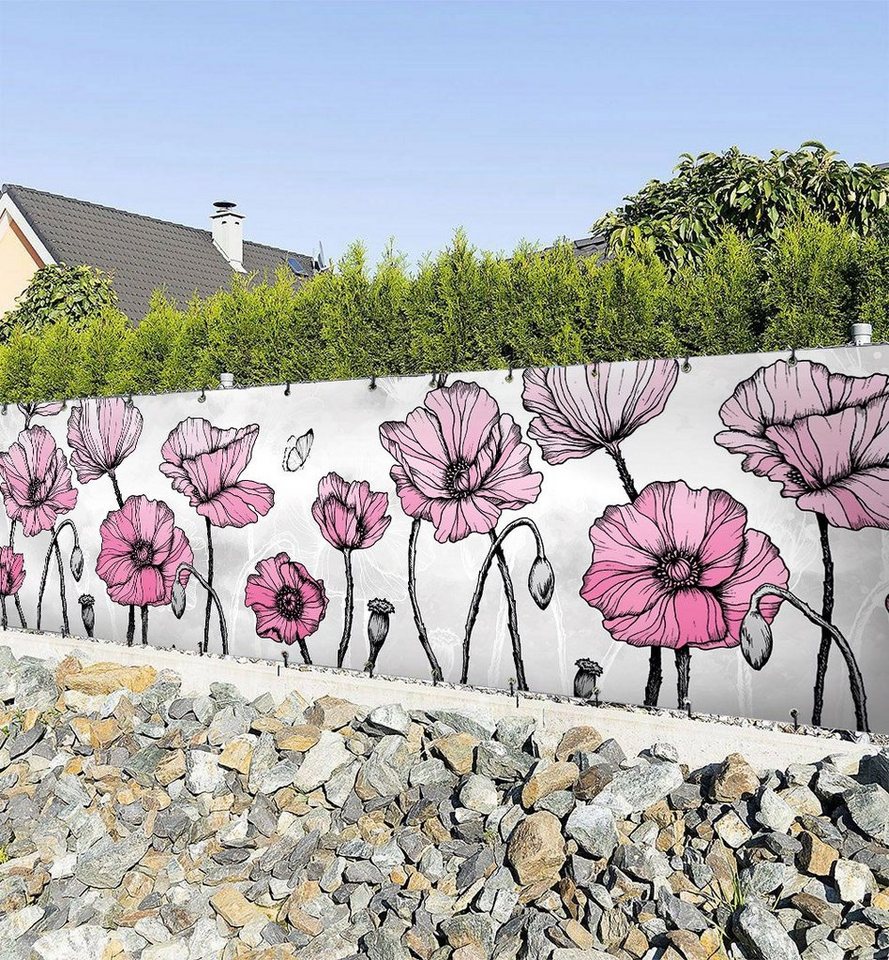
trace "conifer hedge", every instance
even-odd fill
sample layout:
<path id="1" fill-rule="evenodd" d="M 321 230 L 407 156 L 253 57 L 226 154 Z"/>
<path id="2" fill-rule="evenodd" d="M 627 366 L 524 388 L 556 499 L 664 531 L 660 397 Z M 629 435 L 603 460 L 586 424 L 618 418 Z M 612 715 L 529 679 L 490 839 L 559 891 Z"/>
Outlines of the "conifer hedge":
<path id="1" fill-rule="evenodd" d="M 109 305 L 85 319 L 58 318 L 36 330 L 14 327 L 0 350 L 0 398 L 2 402 L 213 387 L 222 371 L 232 372 L 241 385 L 484 369 L 836 345 L 848 341 L 850 322 L 872 322 L 876 339 L 889 340 L 889 239 L 809 216 L 785 229 L 772 249 L 764 251 L 733 232 L 723 233 L 697 262 L 669 271 L 653 254 L 622 252 L 603 262 L 577 259 L 567 241 L 545 251 L 522 246 L 509 258 L 478 252 L 459 231 L 447 248 L 412 271 L 391 248 L 373 270 L 361 245 L 351 247 L 335 268 L 299 285 L 287 270 L 262 281 L 240 281 L 208 298 L 177 305 L 157 291 L 146 316 L 135 325 Z"/>

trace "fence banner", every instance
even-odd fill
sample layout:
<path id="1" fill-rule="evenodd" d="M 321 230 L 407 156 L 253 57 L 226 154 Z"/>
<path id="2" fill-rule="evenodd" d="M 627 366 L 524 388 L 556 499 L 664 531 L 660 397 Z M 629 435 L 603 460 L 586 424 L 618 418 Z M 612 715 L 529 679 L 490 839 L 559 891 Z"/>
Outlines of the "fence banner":
<path id="1" fill-rule="evenodd" d="M 124 642 L 334 665 L 385 673 L 667 706 L 691 702 L 693 710 L 786 720 L 790 711 L 827 726 L 889 730 L 889 563 L 889 380 L 884 346 L 572 367 L 325 383 L 11 406 L 0 419 L 0 482 L 8 524 L 0 537 L 0 582 L 4 624 L 99 636 Z"/>

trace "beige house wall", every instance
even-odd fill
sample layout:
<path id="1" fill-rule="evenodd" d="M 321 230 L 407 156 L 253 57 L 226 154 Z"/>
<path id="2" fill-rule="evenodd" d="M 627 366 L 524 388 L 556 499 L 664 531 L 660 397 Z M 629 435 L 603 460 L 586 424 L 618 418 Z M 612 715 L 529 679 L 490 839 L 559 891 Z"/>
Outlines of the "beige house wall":
<path id="1" fill-rule="evenodd" d="M 23 292 L 31 278 L 41 264 L 30 246 L 8 214 L 4 213 L 0 222 L 0 316 L 15 306 L 16 298 Z"/>

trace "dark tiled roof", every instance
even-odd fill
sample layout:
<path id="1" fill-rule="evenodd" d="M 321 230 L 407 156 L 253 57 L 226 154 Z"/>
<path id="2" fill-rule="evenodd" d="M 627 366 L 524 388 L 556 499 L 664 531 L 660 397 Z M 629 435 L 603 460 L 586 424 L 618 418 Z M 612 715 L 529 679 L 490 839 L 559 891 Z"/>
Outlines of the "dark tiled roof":
<path id="1" fill-rule="evenodd" d="M 112 276 L 121 309 L 136 322 L 146 313 L 152 292 L 159 287 L 182 305 L 195 294 L 205 297 L 231 284 L 232 271 L 227 261 L 212 243 L 212 232 L 12 184 L 3 187 L 56 261 L 72 265 L 84 264 L 99 268 Z M 248 273 L 271 276 L 279 266 L 294 258 L 306 276 L 312 274 L 314 267 L 312 257 L 244 240 L 243 264 Z"/>

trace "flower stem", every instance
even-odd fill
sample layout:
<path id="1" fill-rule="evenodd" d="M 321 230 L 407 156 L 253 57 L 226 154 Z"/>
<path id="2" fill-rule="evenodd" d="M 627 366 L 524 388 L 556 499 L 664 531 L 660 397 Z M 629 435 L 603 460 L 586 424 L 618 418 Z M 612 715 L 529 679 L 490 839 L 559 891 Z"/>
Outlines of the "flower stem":
<path id="1" fill-rule="evenodd" d="M 345 548 L 343 552 L 345 569 L 346 589 L 344 603 L 344 624 L 342 636 L 338 650 L 337 661 L 337 666 L 342 668 L 351 638 L 353 618 L 353 603 L 354 585 L 351 558 L 351 549 Z"/>
<path id="2" fill-rule="evenodd" d="M 309 665 L 313 664 L 311 658 L 307 644 L 303 638 L 298 638 L 299 648 L 305 664 Z"/>
<path id="3" fill-rule="evenodd" d="M 418 602 L 416 590 L 416 550 L 421 521 L 415 517 L 412 523 L 408 547 L 408 587 L 414 618 L 419 640 L 430 664 L 433 681 L 438 682 L 442 681 L 443 675 L 438 661 L 429 641 L 427 631 Z"/>
<path id="4" fill-rule="evenodd" d="M 6 598 L 4 595 L 0 600 L 0 616 L 2 616 L 2 621 L 0 624 L 4 630 L 7 629 L 8 623 L 6 602 Z"/>
<path id="5" fill-rule="evenodd" d="M 817 512 L 816 516 L 818 523 L 824 572 L 822 595 L 822 618 L 828 623 L 832 622 L 834 602 L 834 566 L 829 538 L 829 524 L 825 515 Z M 822 629 L 822 633 L 817 660 L 812 723 L 817 726 L 821 726 L 825 684 L 832 638 L 829 629 Z"/>
<path id="6" fill-rule="evenodd" d="M 507 603 L 508 615 L 508 626 L 512 643 L 513 655 L 516 672 L 516 681 L 518 689 L 524 691 L 528 690 L 524 669 L 517 615 L 516 599 L 513 585 L 507 562 L 501 546 L 497 545 L 491 547 L 495 555 L 504 585 L 504 592 Z M 496 534 L 493 529 L 489 535 L 494 545 L 498 542 Z"/>
<path id="7" fill-rule="evenodd" d="M 212 605 L 212 601 L 211 592 L 213 588 L 214 558 L 212 536 L 212 525 L 209 518 L 205 518 L 206 522 L 208 557 L 208 562 L 206 582 L 207 596 L 205 611 L 205 620 L 203 646 L 202 650 L 206 653 L 208 649 L 210 621 Z M 223 647 L 226 646 L 225 640 L 223 640 Z"/>
<path id="8" fill-rule="evenodd" d="M 651 646 L 649 660 L 649 672 L 645 690 L 644 705 L 651 707 L 657 706 L 661 689 L 663 672 L 662 667 L 662 652 L 659 646 Z M 638 492 L 625 460 L 618 444 L 614 444 L 605 448 L 614 461 L 622 484 L 629 501 L 633 502 L 638 496 Z"/>
<path id="9" fill-rule="evenodd" d="M 22 627 L 27 630 L 27 624 L 18 592 L 14 596 L 14 600 L 16 608 Z M 10 524 L 9 546 L 10 550 L 14 550 L 15 534 L 17 520 L 13 519 Z"/>
<path id="10" fill-rule="evenodd" d="M 113 487 L 115 495 L 119 508 L 123 507 L 124 503 L 118 482 L 115 473 L 111 472 L 109 474 Z"/>
<path id="11" fill-rule="evenodd" d="M 141 630 L 142 646 L 148 646 L 148 631 L 149 609 L 147 605 L 143 605 L 141 608 Z"/>
<path id="12" fill-rule="evenodd" d="M 759 612 L 759 602 L 766 596 L 772 595 L 780 597 L 788 602 L 807 617 L 812 623 L 827 631 L 839 649 L 846 662 L 849 675 L 851 692 L 855 708 L 857 729 L 863 731 L 868 731 L 869 727 L 866 704 L 866 694 L 862 675 L 853 652 L 847 640 L 835 626 L 820 616 L 808 605 L 785 588 L 772 584 L 763 584 L 752 594 L 749 610 Z"/>
<path id="13" fill-rule="evenodd" d="M 530 519 L 522 517 L 511 522 L 496 536 L 480 569 L 475 589 L 468 612 L 464 634 L 462 671 L 461 676 L 461 683 L 468 683 L 471 637 L 478 614 L 486 580 L 497 551 L 508 535 L 515 529 L 522 526 L 527 526 L 532 532 L 535 538 L 538 556 L 545 556 L 543 540 L 535 523 Z"/>
<path id="14" fill-rule="evenodd" d="M 688 646 L 675 650 L 675 657 L 677 672 L 678 707 L 683 708 L 686 704 L 688 698 L 690 678 L 690 668 L 691 652 Z"/>
<path id="15" fill-rule="evenodd" d="M 51 557 L 54 552 L 57 560 L 59 575 L 60 597 L 63 619 L 63 635 L 67 635 L 69 631 L 69 625 L 63 560 L 58 543 L 58 539 L 63 529 L 70 527 L 73 533 L 75 548 L 79 546 L 79 540 L 76 528 L 72 520 L 66 519 L 53 529 L 51 538 L 46 555 L 38 594 L 37 617 L 37 629 L 41 629 L 42 615 L 42 607 Z"/>
<path id="16" fill-rule="evenodd" d="M 131 605 L 128 610 L 127 646 L 132 646 L 134 642 L 135 632 L 135 607 Z"/>
<path id="17" fill-rule="evenodd" d="M 177 583 L 182 572 L 187 571 L 198 580 L 207 592 L 208 596 L 208 601 L 216 607 L 218 616 L 221 640 L 221 650 L 223 655 L 228 655 L 228 640 L 227 627 L 223 609 L 218 595 L 209 582 L 192 564 L 183 562 L 177 567 L 172 582 Z M 200 654 L 206 652 L 206 647 L 199 647 Z"/>

